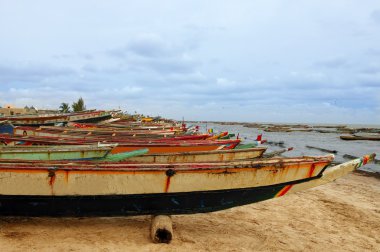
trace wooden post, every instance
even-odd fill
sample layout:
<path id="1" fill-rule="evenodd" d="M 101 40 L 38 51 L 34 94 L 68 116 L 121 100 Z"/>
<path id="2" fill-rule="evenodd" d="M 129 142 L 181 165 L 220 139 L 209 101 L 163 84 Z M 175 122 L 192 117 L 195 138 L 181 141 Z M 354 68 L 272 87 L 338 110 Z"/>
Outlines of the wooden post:
<path id="1" fill-rule="evenodd" d="M 320 150 L 320 151 L 324 152 L 337 154 L 339 152 L 335 150 L 331 150 L 317 147 L 306 145 L 307 148 Z"/>
<path id="2" fill-rule="evenodd" d="M 164 215 L 158 215 L 156 216 L 152 216 L 151 227 L 151 239 L 156 243 L 169 243 L 172 239 L 173 234 L 172 221 L 170 216 Z"/>

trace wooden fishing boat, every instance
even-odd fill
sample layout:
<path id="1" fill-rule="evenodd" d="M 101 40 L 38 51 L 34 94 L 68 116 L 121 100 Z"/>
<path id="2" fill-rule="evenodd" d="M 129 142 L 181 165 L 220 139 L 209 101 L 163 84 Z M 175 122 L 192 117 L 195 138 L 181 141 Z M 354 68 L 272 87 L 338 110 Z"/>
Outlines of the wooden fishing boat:
<path id="1" fill-rule="evenodd" d="M 155 143 L 129 143 L 121 142 L 110 152 L 115 155 L 116 153 L 133 151 L 146 148 L 149 149 L 148 154 L 165 153 L 182 152 L 207 151 L 212 151 L 226 149 L 233 149 L 239 144 L 241 140 L 238 139 L 234 140 L 219 140 L 189 141 L 177 142 Z"/>
<path id="2" fill-rule="evenodd" d="M 68 116 L 68 120 L 69 122 L 88 123 L 93 123 L 98 122 L 112 118 L 111 112 L 101 110 L 95 111 L 97 110 L 92 110 L 90 111 L 86 111 L 75 113 L 70 113 Z"/>
<path id="3" fill-rule="evenodd" d="M 65 123 L 69 120 L 67 115 L 44 115 L 32 116 L 28 116 L 24 115 L 26 116 L 18 116 L 0 117 L 0 121 L 7 121 L 11 123 L 16 126 L 21 125 L 34 126 L 49 125 L 53 125 L 59 123 Z"/>
<path id="4" fill-rule="evenodd" d="M 86 142 L 85 140 L 79 139 L 73 140 L 75 139 L 69 139 L 71 140 L 60 138 L 44 138 L 25 136 L 14 136 L 6 134 L 0 134 L 0 145 L 3 146 L 17 146 L 21 145 L 25 146 L 32 145 L 83 145 L 87 144 L 96 143 L 97 142 Z"/>
<path id="5" fill-rule="evenodd" d="M 342 135 L 339 137 L 343 140 L 365 140 L 376 141 L 380 141 L 380 135 Z"/>
<path id="6" fill-rule="evenodd" d="M 216 211 L 263 200 L 283 195 L 293 188 L 297 188 L 303 183 L 308 183 L 322 177 L 326 168 L 333 159 L 333 155 L 318 157 L 286 158 L 261 159 L 248 161 L 212 163 L 163 164 L 96 163 L 86 162 L 36 161 L 0 162 L 0 215 L 25 216 L 117 216 L 151 214 L 187 214 Z M 367 162 L 369 157 L 361 162 Z M 354 163 L 357 168 L 360 163 Z"/>
<path id="7" fill-rule="evenodd" d="M 203 140 L 209 137 L 209 134 L 187 135 L 176 135 L 172 132 L 165 135 L 162 135 L 160 130 L 159 137 L 153 136 L 156 134 L 135 134 L 130 131 L 121 131 L 109 130 L 105 131 L 99 130 L 93 130 L 73 131 L 66 127 L 57 127 L 51 128 L 42 127 L 38 128 L 28 127 L 14 127 L 13 134 L 15 135 L 43 137 L 51 137 L 68 138 L 70 137 L 81 138 L 79 137 L 88 138 L 106 139 L 113 138 L 122 138 L 135 141 L 141 137 L 143 137 L 143 140 L 158 141 L 165 141 L 188 140 Z"/>
<path id="8" fill-rule="evenodd" d="M 65 124 L 70 121 L 73 122 L 97 122 L 108 119 L 112 117 L 110 112 L 102 111 L 86 111 L 82 112 L 63 114 L 57 114 L 49 115 L 51 114 L 41 115 L 30 115 L 16 116 L 0 117 L 0 121 L 10 121 L 13 125 L 18 126 L 52 126 L 56 124 Z"/>
<path id="9" fill-rule="evenodd" d="M 193 162 L 191 163 L 204 162 L 219 162 L 226 161 L 243 160 L 256 158 L 261 157 L 267 148 L 265 147 L 256 147 L 258 148 L 238 149 L 219 150 L 209 151 L 180 152 L 170 153 L 149 154 L 131 157 L 125 160 L 129 162 L 148 163 L 186 163 Z"/>
<path id="10" fill-rule="evenodd" d="M 173 144 L 182 142 L 189 143 L 199 143 L 198 140 L 205 140 L 207 135 L 193 136 L 182 136 L 170 138 L 161 138 L 163 139 L 149 138 L 140 139 L 125 137 L 101 137 L 87 136 L 83 137 L 79 136 L 63 135 L 59 137 L 55 136 L 33 136 L 23 135 L 25 136 L 18 135 L 0 134 L 0 141 L 3 141 L 5 143 L 16 142 L 20 142 L 22 145 L 22 142 L 33 144 L 44 144 L 48 145 L 53 144 L 63 144 L 67 142 L 67 144 L 97 143 L 98 142 L 121 143 L 125 143 L 129 144 L 134 143 L 140 144 L 153 143 L 164 143 Z M 212 141 L 200 141 L 206 143 L 214 142 Z"/>
<path id="11" fill-rule="evenodd" d="M 163 142 L 156 142 L 150 141 L 136 142 L 128 139 L 126 140 L 116 138 L 107 140 L 96 138 L 62 138 L 44 137 L 22 136 L 11 136 L 4 134 L 0 134 L 0 144 L 5 145 L 76 145 L 94 144 L 99 142 L 106 143 L 118 143 L 118 146 L 112 149 L 112 154 L 134 151 L 140 149 L 149 148 L 149 154 L 157 153 L 203 151 L 208 151 L 224 149 L 233 149 L 242 141 L 238 139 L 232 140 L 201 140 Z"/>
<path id="12" fill-rule="evenodd" d="M 35 160 L 62 160 L 95 159 L 100 159 L 105 157 L 116 145 L 114 144 L 107 144 L 105 145 L 79 145 L 57 146 L 32 146 L 4 147 L 0 147 L 0 159 L 12 159 Z"/>
<path id="13" fill-rule="evenodd" d="M 75 136 L 80 137 L 80 136 L 111 137 L 117 136 L 118 137 L 138 137 L 142 136 L 157 137 L 163 137 L 174 136 L 176 133 L 176 131 L 166 130 L 153 130 L 149 131 L 141 130 L 130 130 L 126 131 L 114 130 L 110 130 L 84 129 L 75 129 L 67 127 L 52 127 L 48 128 L 44 127 L 37 128 L 29 127 L 15 127 L 14 130 L 14 135 L 27 135 L 31 136 L 54 137 L 62 137 Z"/>

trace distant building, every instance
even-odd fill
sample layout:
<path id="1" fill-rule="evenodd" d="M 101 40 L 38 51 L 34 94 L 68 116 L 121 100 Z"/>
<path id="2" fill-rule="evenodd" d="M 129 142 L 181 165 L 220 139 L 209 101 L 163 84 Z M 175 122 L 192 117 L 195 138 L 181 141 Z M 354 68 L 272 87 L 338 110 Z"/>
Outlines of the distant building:
<path id="1" fill-rule="evenodd" d="M 38 112 L 33 106 L 31 107 L 26 106 L 23 108 L 16 108 L 11 105 L 5 105 L 5 106 L 0 108 L 0 116 L 5 116 L 22 115 L 33 114 L 37 114 Z"/>

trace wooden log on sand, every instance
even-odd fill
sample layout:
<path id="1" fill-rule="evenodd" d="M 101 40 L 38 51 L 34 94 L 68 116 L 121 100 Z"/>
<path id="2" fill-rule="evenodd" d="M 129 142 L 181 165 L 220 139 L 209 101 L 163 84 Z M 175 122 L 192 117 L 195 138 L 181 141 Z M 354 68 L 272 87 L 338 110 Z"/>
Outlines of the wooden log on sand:
<path id="1" fill-rule="evenodd" d="M 280 156 L 282 153 L 293 150 L 293 147 L 289 147 L 291 148 L 283 149 L 278 151 L 274 151 L 263 155 L 263 158 L 271 158 L 276 156 Z"/>
<path id="2" fill-rule="evenodd" d="M 339 152 L 336 150 L 330 150 L 318 147 L 310 146 L 306 145 L 307 148 L 311 149 L 315 149 L 319 150 L 323 152 L 331 153 L 335 154 Z"/>
<path id="3" fill-rule="evenodd" d="M 173 234 L 172 221 L 170 216 L 164 215 L 158 215 L 156 216 L 152 216 L 151 227 L 151 239 L 156 243 L 168 243 L 172 240 Z"/>
<path id="4" fill-rule="evenodd" d="M 272 141 L 267 141 L 266 143 L 273 146 L 275 145 L 276 146 L 284 147 L 284 141 L 278 141 L 280 142 Z"/>

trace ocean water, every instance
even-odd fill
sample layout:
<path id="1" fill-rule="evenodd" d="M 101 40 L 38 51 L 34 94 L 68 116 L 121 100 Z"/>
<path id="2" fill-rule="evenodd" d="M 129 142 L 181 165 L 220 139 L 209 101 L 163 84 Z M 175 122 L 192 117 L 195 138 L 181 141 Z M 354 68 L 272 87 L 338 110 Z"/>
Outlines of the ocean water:
<path id="1" fill-rule="evenodd" d="M 336 162 L 344 162 L 349 160 L 342 157 L 346 154 L 359 157 L 367 154 L 376 153 L 377 155 L 376 159 L 380 159 L 380 141 L 347 141 L 339 139 L 340 133 L 328 133 L 306 132 L 266 132 L 259 129 L 243 127 L 242 125 L 223 125 L 215 123 L 198 123 L 200 124 L 192 123 L 191 124 L 200 126 L 201 130 L 205 131 L 211 128 L 216 132 L 220 132 L 227 131 L 231 133 L 239 134 L 244 143 L 248 143 L 256 139 L 256 136 L 261 133 L 263 134 L 263 139 L 274 142 L 284 142 L 283 146 L 281 147 L 274 145 L 264 144 L 262 145 L 268 147 L 267 153 L 285 148 L 293 147 L 294 149 L 291 151 L 284 153 L 283 156 L 293 157 L 296 156 L 314 156 L 327 155 L 328 153 L 319 150 L 306 148 L 307 145 L 331 150 L 336 150 L 335 159 Z M 375 172 L 380 172 L 380 164 L 375 164 L 371 163 L 361 168 L 363 170 Z M 359 125 L 348 125 L 348 127 L 356 127 Z"/>

